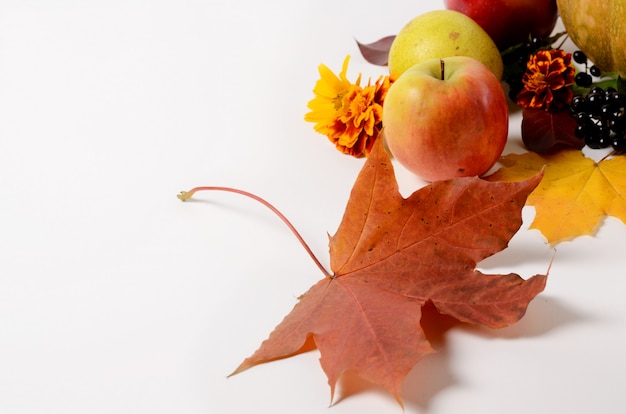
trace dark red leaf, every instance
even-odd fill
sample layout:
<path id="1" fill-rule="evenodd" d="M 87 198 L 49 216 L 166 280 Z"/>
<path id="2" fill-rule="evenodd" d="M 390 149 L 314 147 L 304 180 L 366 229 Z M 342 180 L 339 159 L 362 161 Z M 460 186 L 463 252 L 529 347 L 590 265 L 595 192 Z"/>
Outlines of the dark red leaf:
<path id="1" fill-rule="evenodd" d="M 568 148 L 573 149 L 581 149 L 585 143 L 574 135 L 576 124 L 576 120 L 565 110 L 554 112 L 549 112 L 542 109 L 536 109 L 526 108 L 523 110 L 522 131 L 522 139 L 524 144 L 529 150 L 539 153 L 548 153 Z"/>
<path id="2" fill-rule="evenodd" d="M 388 58 L 389 50 L 394 39 L 395 39 L 395 34 L 390 36 L 384 37 L 370 44 L 364 44 L 356 40 L 358 46 L 364 59 L 370 63 L 381 66 L 386 66 L 388 62 Z"/>

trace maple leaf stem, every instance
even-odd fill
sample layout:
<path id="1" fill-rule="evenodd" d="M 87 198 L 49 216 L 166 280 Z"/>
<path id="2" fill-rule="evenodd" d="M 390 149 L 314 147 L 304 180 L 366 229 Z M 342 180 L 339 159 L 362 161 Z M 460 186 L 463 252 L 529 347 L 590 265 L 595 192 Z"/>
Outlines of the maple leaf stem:
<path id="1" fill-rule="evenodd" d="M 326 277 L 333 278 L 334 276 L 324 268 L 324 267 L 314 254 L 304 239 L 290 221 L 274 206 L 264 199 L 252 193 L 242 190 L 228 187 L 212 186 L 202 186 L 200 187 L 196 187 L 188 191 L 181 191 L 177 196 L 180 200 L 185 201 L 191 198 L 197 191 L 222 191 L 229 192 L 245 196 L 257 201 L 269 209 L 280 218 L 283 222 L 291 231 L 307 252 L 317 266 Z"/>
<path id="2" fill-rule="evenodd" d="M 612 156 L 616 155 L 618 153 L 615 151 L 613 151 L 603 157 L 600 161 L 597 162 L 599 163 L 611 157 Z"/>

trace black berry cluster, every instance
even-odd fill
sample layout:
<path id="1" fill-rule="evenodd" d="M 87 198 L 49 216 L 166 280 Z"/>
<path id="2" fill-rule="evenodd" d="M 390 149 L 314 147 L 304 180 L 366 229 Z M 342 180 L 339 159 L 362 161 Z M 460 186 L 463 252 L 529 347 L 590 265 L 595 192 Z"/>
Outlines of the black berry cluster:
<path id="1" fill-rule="evenodd" d="M 575 134 L 578 138 L 583 139 L 586 145 L 593 149 L 598 149 L 611 147 L 618 153 L 626 153 L 626 95 L 611 87 L 604 89 L 595 85 L 586 95 L 578 95 L 573 98 L 570 105 L 571 114 L 577 119 Z"/>
<path id="2" fill-rule="evenodd" d="M 585 66 L 585 70 L 577 73 L 575 77 L 575 81 L 576 85 L 585 88 L 590 88 L 593 82 L 593 77 L 599 77 L 602 73 L 600 69 L 595 65 L 589 64 L 588 58 L 584 52 L 577 50 L 572 55 L 573 60 L 577 63 Z"/>

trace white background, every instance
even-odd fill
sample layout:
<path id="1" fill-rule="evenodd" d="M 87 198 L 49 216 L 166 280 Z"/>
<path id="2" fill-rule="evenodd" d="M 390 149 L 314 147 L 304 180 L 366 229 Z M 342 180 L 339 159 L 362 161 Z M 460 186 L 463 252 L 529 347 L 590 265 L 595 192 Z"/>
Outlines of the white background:
<path id="1" fill-rule="evenodd" d="M 349 76 L 377 77 L 386 70 L 363 62 L 354 40 L 369 42 L 396 32 L 411 18 L 430 9 L 443 8 L 443 1 L 337 1 L 93 0 L 3 0 L 0 4 L 0 413 L 402 413 L 394 399 L 378 388 L 353 378 L 340 384 L 335 406 L 329 408 L 329 390 L 316 351 L 256 367 L 229 379 L 225 377 L 264 340 L 305 290 L 323 276 L 283 224 L 262 206 L 249 199 L 226 193 L 198 193 L 195 202 L 180 203 L 175 194 L 198 185 L 221 185 L 242 188 L 268 199 L 293 221 L 323 263 L 328 264 L 327 233 L 335 233 L 353 183 L 364 161 L 344 156 L 302 119 L 322 62 L 338 72 L 346 54 L 352 55 Z M 609 217 L 594 238 L 586 236 L 558 245 L 546 290 L 532 302 L 523 321 L 500 331 L 460 325 L 445 332 L 437 346 L 439 353 L 425 357 L 408 376 L 404 385 L 405 413 L 613 413 L 625 407 L 626 313 L 623 255 L 626 226 Z M 537 231 L 527 229 L 534 210 L 524 209 L 525 224 L 506 250 L 480 264 L 481 270 L 529 275 L 545 272 L 554 253 Z M 397 176 L 405 196 L 424 184 L 398 167 Z M 509 151 L 522 151 L 518 113 L 512 114 Z"/>

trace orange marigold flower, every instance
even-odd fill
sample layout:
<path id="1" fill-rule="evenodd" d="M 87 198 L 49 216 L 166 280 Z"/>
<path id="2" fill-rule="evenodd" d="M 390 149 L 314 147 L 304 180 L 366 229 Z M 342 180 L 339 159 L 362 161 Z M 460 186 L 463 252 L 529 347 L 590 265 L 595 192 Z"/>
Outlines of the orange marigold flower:
<path id="1" fill-rule="evenodd" d="M 527 68 L 522 78 L 523 88 L 517 95 L 517 104 L 525 108 L 535 108 L 547 110 L 563 107 L 569 103 L 574 95 L 570 86 L 574 83 L 575 69 L 571 63 L 572 55 L 560 49 L 554 50 L 542 50 L 531 56 L 527 64 Z"/>
<path id="2" fill-rule="evenodd" d="M 318 132 L 327 136 L 341 152 L 357 157 L 368 156 L 377 137 L 382 127 L 382 108 L 385 96 L 392 82 L 389 76 L 382 76 L 373 84 L 369 81 L 365 87 L 360 86 L 361 76 L 360 74 L 355 83 L 351 83 L 346 76 L 348 64 L 350 56 L 346 56 L 339 77 L 323 64 L 319 66 L 320 77 L 313 90 L 315 96 L 307 105 L 311 111 L 306 114 L 304 120 L 315 123 L 314 129 Z"/>

